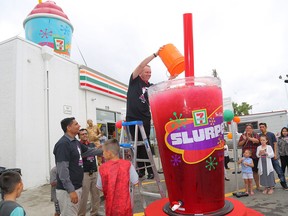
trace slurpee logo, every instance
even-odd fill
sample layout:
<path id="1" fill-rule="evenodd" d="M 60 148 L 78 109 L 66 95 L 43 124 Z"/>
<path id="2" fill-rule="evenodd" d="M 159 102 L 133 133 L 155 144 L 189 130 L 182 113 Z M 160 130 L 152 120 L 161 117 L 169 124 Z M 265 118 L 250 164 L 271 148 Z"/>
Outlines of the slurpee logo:
<path id="1" fill-rule="evenodd" d="M 54 38 L 54 49 L 58 51 L 65 51 L 65 40 L 61 38 Z"/>
<path id="2" fill-rule="evenodd" d="M 170 121 L 166 123 L 165 128 L 166 133 L 165 136 L 165 142 L 167 147 L 172 151 L 178 154 L 181 154 L 184 162 L 190 164 L 195 164 L 200 162 L 204 160 L 210 156 L 214 151 L 223 149 L 224 144 L 223 139 L 224 128 L 223 117 L 222 113 L 216 112 L 221 108 L 219 107 L 209 116 L 207 116 L 207 110 L 205 109 L 196 110 L 192 111 L 192 118 L 184 118 L 170 119 Z"/>

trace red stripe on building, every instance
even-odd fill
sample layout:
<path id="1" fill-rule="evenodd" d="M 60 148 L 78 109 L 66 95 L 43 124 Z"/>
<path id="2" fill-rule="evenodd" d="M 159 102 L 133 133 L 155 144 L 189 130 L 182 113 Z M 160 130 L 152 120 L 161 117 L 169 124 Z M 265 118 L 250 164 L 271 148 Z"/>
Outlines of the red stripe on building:
<path id="1" fill-rule="evenodd" d="M 100 88 L 94 85 L 87 83 L 80 83 L 81 86 L 84 86 L 94 89 L 110 94 L 124 99 L 127 99 L 127 97 L 113 92 L 102 88 Z"/>

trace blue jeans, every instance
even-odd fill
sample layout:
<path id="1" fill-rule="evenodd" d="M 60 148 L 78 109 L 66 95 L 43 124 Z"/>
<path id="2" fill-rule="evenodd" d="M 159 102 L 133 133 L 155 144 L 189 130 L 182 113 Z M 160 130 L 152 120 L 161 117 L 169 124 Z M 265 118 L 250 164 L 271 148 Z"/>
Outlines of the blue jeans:
<path id="1" fill-rule="evenodd" d="M 279 163 L 278 158 L 276 161 L 273 157 L 272 159 L 272 163 L 273 167 L 277 174 L 279 179 L 280 179 L 280 182 L 286 183 L 286 180 L 282 169 Z"/>

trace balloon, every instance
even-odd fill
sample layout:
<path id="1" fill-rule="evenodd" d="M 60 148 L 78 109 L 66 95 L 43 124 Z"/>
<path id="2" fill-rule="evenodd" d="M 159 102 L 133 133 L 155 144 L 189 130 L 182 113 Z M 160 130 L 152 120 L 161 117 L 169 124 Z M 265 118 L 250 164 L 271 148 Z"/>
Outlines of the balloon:
<path id="1" fill-rule="evenodd" d="M 227 135 L 228 140 L 229 139 L 232 139 L 233 136 L 231 132 L 230 131 Z"/>
<path id="2" fill-rule="evenodd" d="M 239 123 L 240 121 L 240 117 L 236 116 L 233 118 L 233 120 L 235 123 Z"/>
<path id="3" fill-rule="evenodd" d="M 122 127 L 122 121 L 121 120 L 117 122 L 116 123 L 116 127 L 119 129 L 123 128 Z"/>
<path id="4" fill-rule="evenodd" d="M 228 125 L 232 125 L 231 124 L 230 120 L 229 122 L 227 122 Z"/>
<path id="5" fill-rule="evenodd" d="M 230 110 L 225 110 L 223 114 L 224 120 L 224 121 L 229 122 L 234 118 L 234 113 Z"/>

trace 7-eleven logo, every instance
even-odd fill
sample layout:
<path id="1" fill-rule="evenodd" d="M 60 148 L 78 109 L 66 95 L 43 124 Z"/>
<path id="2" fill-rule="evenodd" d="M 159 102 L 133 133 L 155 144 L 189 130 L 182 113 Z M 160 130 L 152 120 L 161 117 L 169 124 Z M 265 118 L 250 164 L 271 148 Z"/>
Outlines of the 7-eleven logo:
<path id="1" fill-rule="evenodd" d="M 208 124 L 207 113 L 206 109 L 200 109 L 202 110 L 198 110 L 192 111 L 193 118 L 194 124 L 194 126 L 201 126 L 206 125 Z"/>
<path id="2" fill-rule="evenodd" d="M 54 38 L 54 50 L 61 51 L 65 51 L 65 40 L 61 38 Z"/>

